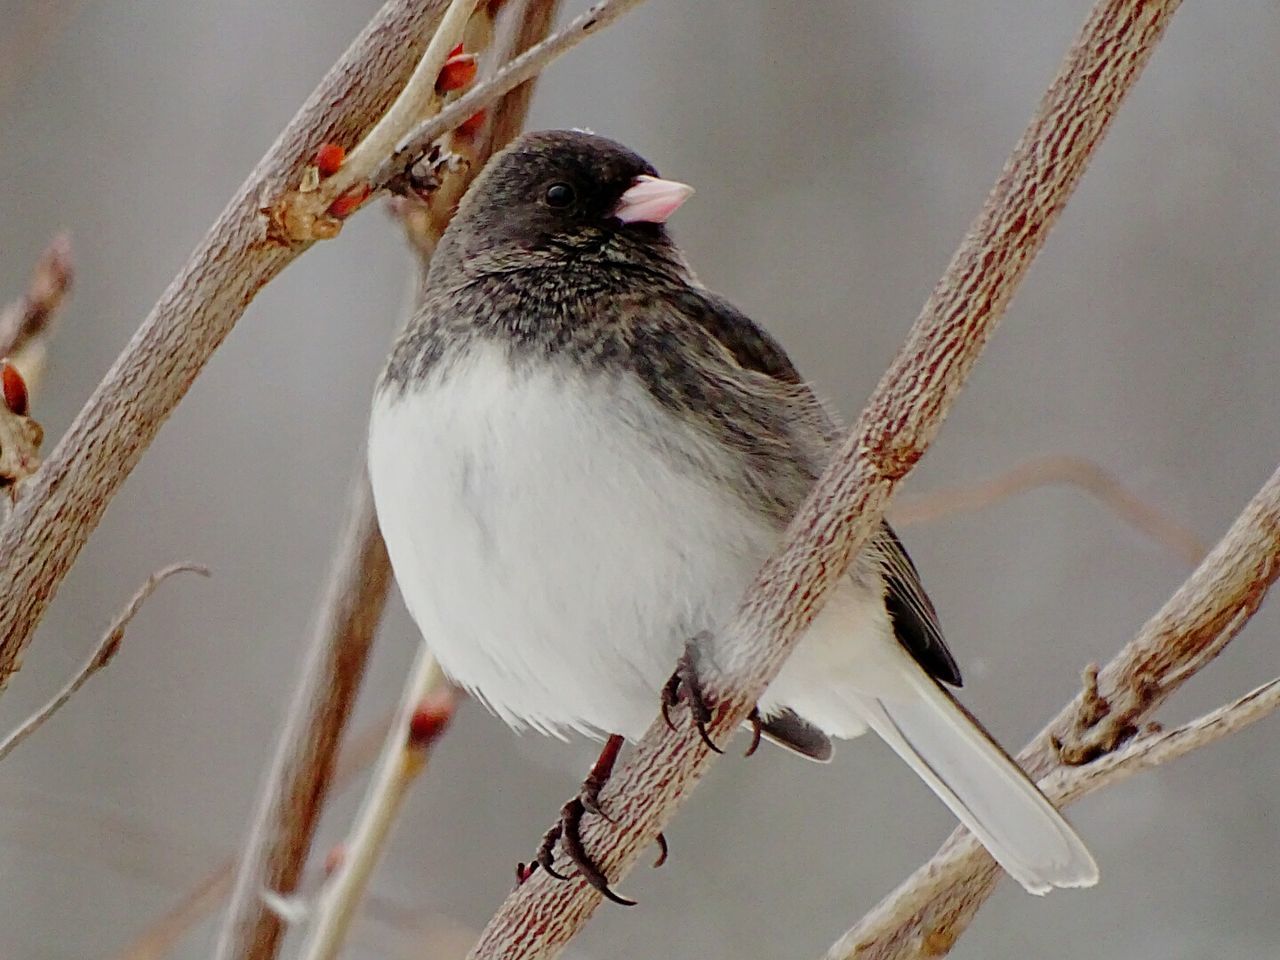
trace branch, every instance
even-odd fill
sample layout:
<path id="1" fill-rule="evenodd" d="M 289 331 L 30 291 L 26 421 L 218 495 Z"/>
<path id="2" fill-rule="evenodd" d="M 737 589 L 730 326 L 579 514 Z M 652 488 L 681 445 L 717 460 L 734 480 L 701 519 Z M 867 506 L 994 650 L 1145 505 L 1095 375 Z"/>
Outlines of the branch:
<path id="1" fill-rule="evenodd" d="M 1085 689 L 1053 719 L 1018 757 L 1028 771 L 1039 778 L 1049 798 L 1070 801 L 1124 774 L 1169 759 L 1253 721 L 1266 713 L 1276 694 L 1271 684 L 1187 727 L 1164 736 L 1139 739 L 1124 750 L 1113 752 L 1136 735 L 1158 705 L 1221 651 L 1260 606 L 1268 588 L 1280 573 L 1280 472 L 1276 471 L 1187 581 L 1103 670 L 1087 670 Z M 992 891 L 1001 874 L 988 855 L 964 833 L 957 830 L 930 861 L 916 871 L 832 947 L 827 960 L 884 960 L 946 953 Z M 1088 765 L 1062 770 L 1061 762 Z"/>
<path id="2" fill-rule="evenodd" d="M 394 152 L 373 158 L 374 150 L 365 151 L 362 144 L 335 175 L 321 182 L 316 190 L 295 189 L 285 192 L 271 205 L 273 224 L 281 237 L 297 242 L 331 238 L 340 230 L 342 220 L 398 178 L 403 178 L 435 141 L 499 98 L 533 78 L 552 62 L 587 38 L 605 28 L 638 5 L 643 0 L 601 0 L 562 29 L 531 48 L 433 116 L 424 120 L 410 115 L 410 111 L 397 111 L 397 122 L 379 133 L 379 147 L 400 144 Z M 332 204 L 340 197 L 351 199 L 337 213 Z M 368 159 L 380 161 L 371 171 Z"/>
<path id="3" fill-rule="evenodd" d="M 39 451 L 45 432 L 40 424 L 29 416 L 30 395 L 38 391 L 54 317 L 71 286 L 72 270 L 69 238 L 63 233 L 54 238 L 35 264 L 25 296 L 0 310 L 0 489 L 6 492 L 10 501 L 16 501 L 20 485 L 40 466 Z"/>
<path id="4" fill-rule="evenodd" d="M 1193 532 L 1145 502 L 1094 461 L 1070 456 L 1047 456 L 1028 460 L 999 475 L 980 482 L 904 498 L 891 509 L 890 516 L 898 527 L 931 522 L 946 516 L 985 509 L 1003 500 L 1042 486 L 1057 484 L 1076 486 L 1093 496 L 1131 525 L 1193 564 L 1202 560 L 1208 548 Z"/>
<path id="5" fill-rule="evenodd" d="M 395 817 L 412 783 L 424 771 L 430 750 L 443 734 L 455 711 L 456 697 L 425 645 L 420 645 L 418 656 L 405 689 L 400 710 L 391 727 L 389 749 L 384 750 L 340 860 L 317 897 L 311 912 L 308 936 L 300 955 L 305 960 L 332 960 L 341 949 Z"/>
<path id="6" fill-rule="evenodd" d="M 982 210 L 923 310 L 904 347 L 788 530 L 784 549 L 766 564 L 729 626 L 721 633 L 715 662 L 731 664 L 725 676 L 712 679 L 710 694 L 719 707 L 710 729 L 722 741 L 738 729 L 854 555 L 873 532 L 894 489 L 924 453 L 1030 263 L 1072 191 L 1120 103 L 1146 63 L 1176 4 L 1146 0 L 1099 0 Z M 605 790 L 602 801 L 617 823 L 591 818 L 583 831 L 586 848 L 611 878 L 623 877 L 709 766 L 714 756 L 695 736 L 669 731 L 659 718 Z M 599 906 L 600 895 L 581 880 L 562 884 L 539 870 L 507 898 L 482 935 L 471 957 L 521 960 L 554 956 Z"/>
<path id="7" fill-rule="evenodd" d="M 296 892 L 333 777 L 335 756 L 355 702 L 391 582 L 390 564 L 373 512 L 368 482 L 360 471 L 350 497 L 344 535 L 334 559 L 307 655 L 280 737 L 273 763 L 259 797 L 245 853 L 238 868 L 232 901 L 220 931 L 217 958 L 274 958 L 284 935 L 284 923 L 263 901 L 263 891 L 288 895 Z"/>
<path id="8" fill-rule="evenodd" d="M 295 182 L 318 144 L 330 140 L 356 141 L 379 117 L 411 73 L 444 9 L 444 0 L 389 0 L 327 75 L 246 180 L 98 386 L 0 530 L 0 690 L 17 668 L 33 631 L 112 497 L 184 394 L 260 288 L 305 250 L 309 244 L 283 245 L 266 240 L 260 208 L 263 196 L 274 196 Z"/>
<path id="9" fill-rule="evenodd" d="M 189 563 L 179 563 L 164 568 L 152 574 L 133 596 L 125 607 L 117 616 L 99 642 L 93 653 L 80 669 L 53 698 L 0 742 L 0 761 L 65 705 L 90 677 L 109 664 L 120 648 L 126 629 L 146 601 L 162 582 L 178 572 L 194 572 L 206 577 L 211 573 L 205 567 Z"/>
<path id="10" fill-rule="evenodd" d="M 265 960 L 278 954 L 284 924 L 261 897 L 264 891 L 288 896 L 296 890 L 328 791 L 334 759 L 384 606 L 390 579 L 389 563 L 377 524 L 363 462 L 353 483 L 356 492 L 347 510 L 346 535 L 338 550 L 307 663 L 294 696 L 271 769 L 259 797 L 257 813 L 238 876 L 235 895 L 220 935 L 219 958 Z M 470 163 L 454 169 L 424 205 L 431 216 L 414 243 L 432 249 L 448 221 L 454 204 L 491 153 L 504 146 L 522 127 L 533 86 L 529 84 L 508 94 L 493 110 L 486 129 L 455 138 L 454 149 L 467 154 Z M 488 53 L 500 64 L 545 37 L 559 0 L 524 0 L 505 4 L 499 16 L 504 26 Z M 362 876 L 357 884 L 344 879 L 345 914 L 333 907 L 326 935 L 332 945 L 340 943 L 346 920 L 364 883 Z M 387 755 L 397 748 L 404 734 L 394 733 Z M 378 841 L 375 837 L 365 857 L 371 865 Z M 490 7 L 475 19 L 488 19 Z"/>
<path id="11" fill-rule="evenodd" d="M 26 295 L 0 310 L 0 358 L 14 359 L 32 345 L 32 341 L 45 335 L 51 322 L 70 288 L 73 275 L 70 240 L 66 234 L 58 234 L 50 243 L 38 260 L 33 270 Z M 27 381 L 33 381 L 37 374 L 26 365 L 19 362 Z"/>
<path id="12" fill-rule="evenodd" d="M 192 929 L 224 902 L 232 891 L 239 862 L 233 855 L 211 870 L 177 903 L 148 926 L 140 935 L 114 956 L 116 960 L 162 960 L 170 955 L 175 945 Z M 355 736 L 339 755 L 331 787 L 338 790 L 349 785 L 375 759 L 393 717 L 388 718 Z"/>

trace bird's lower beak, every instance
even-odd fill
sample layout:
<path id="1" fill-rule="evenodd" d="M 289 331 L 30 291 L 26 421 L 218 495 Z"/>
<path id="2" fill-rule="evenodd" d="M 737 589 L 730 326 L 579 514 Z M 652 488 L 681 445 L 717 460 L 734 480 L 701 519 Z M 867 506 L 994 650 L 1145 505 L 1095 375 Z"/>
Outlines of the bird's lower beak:
<path id="1" fill-rule="evenodd" d="M 641 174 L 622 195 L 613 215 L 625 224 L 636 223 L 648 223 L 663 224 L 695 191 L 687 184 Z"/>

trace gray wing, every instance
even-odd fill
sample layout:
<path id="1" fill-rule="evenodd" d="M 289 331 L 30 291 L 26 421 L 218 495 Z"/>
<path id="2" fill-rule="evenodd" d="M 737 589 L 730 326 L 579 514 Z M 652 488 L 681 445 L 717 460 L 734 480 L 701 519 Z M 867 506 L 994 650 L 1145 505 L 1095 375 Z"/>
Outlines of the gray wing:
<path id="1" fill-rule="evenodd" d="M 784 503 L 789 515 L 828 462 L 831 445 L 839 434 L 836 420 L 807 385 L 779 344 L 765 331 L 721 297 L 692 287 L 681 305 L 686 313 L 730 355 L 739 368 L 750 373 L 748 397 L 763 393 L 763 404 L 774 411 L 782 411 L 787 423 L 768 422 L 768 413 L 748 411 L 750 416 L 767 418 L 760 425 L 768 435 L 790 434 L 786 451 L 779 451 L 793 463 L 798 462 L 802 479 L 776 460 L 765 467 L 769 479 L 761 478 L 761 484 L 780 484 L 784 487 L 773 491 L 772 502 Z M 919 574 L 896 533 L 884 522 L 865 552 L 880 563 L 886 590 L 885 602 L 899 642 L 931 677 L 956 687 L 963 681 L 957 664 L 945 643 L 936 612 L 920 580 Z M 793 488 L 798 478 L 804 484 L 798 496 Z"/>

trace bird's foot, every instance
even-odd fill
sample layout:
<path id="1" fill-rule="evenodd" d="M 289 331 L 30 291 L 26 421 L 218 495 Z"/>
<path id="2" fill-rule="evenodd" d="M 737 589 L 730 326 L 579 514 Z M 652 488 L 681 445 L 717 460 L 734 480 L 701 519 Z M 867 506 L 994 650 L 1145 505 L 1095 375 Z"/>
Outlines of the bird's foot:
<path id="1" fill-rule="evenodd" d="M 707 696 L 698 669 L 701 645 L 705 639 L 705 635 L 700 635 L 689 642 L 677 663 L 676 669 L 663 688 L 661 705 L 664 719 L 670 729 L 676 729 L 671 716 L 671 709 L 682 701 L 687 702 L 693 721 L 704 744 L 711 750 L 719 754 L 724 752 L 710 737 L 708 726 L 714 715 L 714 709 Z"/>
<path id="2" fill-rule="evenodd" d="M 562 807 L 558 822 L 546 832 L 532 863 L 517 865 L 517 885 L 522 884 L 540 865 L 552 878 L 569 880 L 571 876 L 560 872 L 554 867 L 557 842 L 581 877 L 610 901 L 623 905 L 634 905 L 635 901 L 622 897 L 613 891 L 604 872 L 586 850 L 581 837 L 582 817 L 589 812 L 613 823 L 600 804 L 600 793 L 611 775 L 623 743 L 623 736 L 611 735 L 576 796 Z M 666 859 L 666 839 L 659 835 L 658 842 L 661 848 L 661 855 L 656 866 Z"/>

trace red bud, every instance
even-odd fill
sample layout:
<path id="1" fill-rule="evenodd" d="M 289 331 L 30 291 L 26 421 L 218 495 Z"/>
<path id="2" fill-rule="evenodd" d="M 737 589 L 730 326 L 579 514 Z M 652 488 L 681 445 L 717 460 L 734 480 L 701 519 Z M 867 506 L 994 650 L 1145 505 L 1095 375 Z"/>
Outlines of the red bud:
<path id="1" fill-rule="evenodd" d="M 472 54 L 459 54 L 448 59 L 443 66 L 437 79 L 435 87 L 437 93 L 443 93 L 459 90 L 474 82 L 478 68 L 476 55 Z"/>
<path id="2" fill-rule="evenodd" d="M 0 361 L 0 382 L 2 382 L 4 402 L 11 412 L 20 416 L 25 416 L 28 411 L 28 395 L 25 382 L 21 374 L 16 367 L 6 361 Z"/>
<path id="3" fill-rule="evenodd" d="M 418 704 L 409 721 L 408 739 L 411 746 L 422 748 L 429 746 L 442 735 L 452 718 L 456 702 L 452 692 L 446 689 L 444 692 L 430 696 Z"/>
<path id="4" fill-rule="evenodd" d="M 473 135 L 481 129 L 486 119 L 486 111 L 481 110 L 463 122 L 456 128 L 456 132 L 463 137 L 468 137 Z"/>
<path id="5" fill-rule="evenodd" d="M 334 200 L 327 209 L 328 214 L 338 219 L 344 219 L 356 210 L 372 192 L 369 183 L 361 183 L 351 188 Z"/>
<path id="6" fill-rule="evenodd" d="M 314 163 L 322 177 L 333 176 L 341 166 L 345 158 L 345 151 L 343 147 L 335 143 L 325 141 L 316 152 Z"/>

